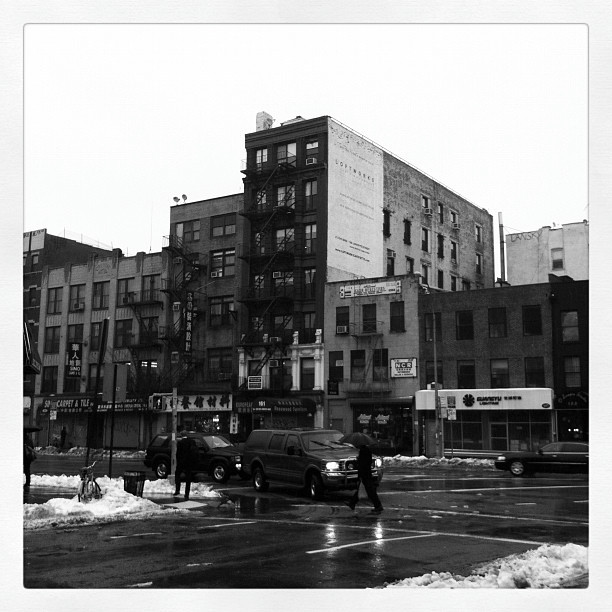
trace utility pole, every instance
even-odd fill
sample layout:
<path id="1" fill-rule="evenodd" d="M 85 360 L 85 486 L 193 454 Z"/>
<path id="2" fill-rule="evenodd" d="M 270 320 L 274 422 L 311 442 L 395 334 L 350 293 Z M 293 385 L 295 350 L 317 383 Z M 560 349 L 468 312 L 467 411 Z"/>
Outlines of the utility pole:
<path id="1" fill-rule="evenodd" d="M 90 447 L 93 437 L 95 437 L 97 433 L 97 413 L 99 386 L 106 348 L 109 319 L 105 318 L 102 322 L 102 327 L 100 337 L 100 341 L 94 395 L 94 399 L 92 411 L 89 415 L 87 433 L 87 439 L 86 464 L 89 464 Z"/>
<path id="2" fill-rule="evenodd" d="M 443 422 L 441 416 L 438 387 L 437 366 L 437 353 L 436 322 L 436 317 L 432 298 L 432 315 L 433 337 L 433 350 L 434 372 L 434 382 L 435 422 L 436 430 L 435 434 L 436 442 L 436 458 L 443 458 L 444 454 Z"/>

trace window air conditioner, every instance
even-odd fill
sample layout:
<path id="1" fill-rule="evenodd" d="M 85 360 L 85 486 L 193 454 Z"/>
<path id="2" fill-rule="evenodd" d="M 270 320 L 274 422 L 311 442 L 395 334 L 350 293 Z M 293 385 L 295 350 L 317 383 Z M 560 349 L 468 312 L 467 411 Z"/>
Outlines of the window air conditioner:
<path id="1" fill-rule="evenodd" d="M 78 311 L 83 310 L 84 308 L 84 303 L 78 301 L 74 303 L 74 307 L 73 310 Z"/>
<path id="2" fill-rule="evenodd" d="M 173 264 L 176 265 L 181 265 L 183 261 L 182 257 L 174 257 L 173 260 Z"/>
<path id="3" fill-rule="evenodd" d="M 282 272 L 278 271 L 274 271 L 272 274 L 272 278 L 274 279 L 278 279 L 282 278 Z"/>
<path id="4" fill-rule="evenodd" d="M 270 359 L 269 361 L 269 365 L 271 368 L 275 368 L 279 367 L 279 360 L 277 359 Z"/>
<path id="5" fill-rule="evenodd" d="M 172 310 L 173 308 L 173 312 L 180 312 L 181 308 L 181 303 L 179 302 L 174 302 L 173 305 Z"/>
<path id="6" fill-rule="evenodd" d="M 347 334 L 348 332 L 348 326 L 340 325 L 342 326 L 336 326 L 336 334 Z"/>
<path id="7" fill-rule="evenodd" d="M 308 165 L 316 164 L 317 162 L 317 158 L 315 157 L 310 157 L 306 158 L 305 164 Z"/>
<path id="8" fill-rule="evenodd" d="M 432 216 L 433 212 L 433 209 L 431 208 L 423 208 L 423 212 L 425 215 Z"/>
<path id="9" fill-rule="evenodd" d="M 222 271 L 220 270 L 216 271 L 211 271 L 211 278 L 218 278 L 222 277 Z"/>
<path id="10" fill-rule="evenodd" d="M 280 338 L 282 337 L 270 337 L 269 340 L 272 343 L 280 343 L 282 339 Z"/>
<path id="11" fill-rule="evenodd" d="M 387 249 L 387 256 L 391 258 L 396 258 L 396 253 L 395 251 L 391 249 Z"/>
<path id="12" fill-rule="evenodd" d="M 133 295 L 131 294 L 126 294 L 122 296 L 122 304 L 128 304 L 133 301 Z"/>
<path id="13" fill-rule="evenodd" d="M 460 224 L 458 223 L 453 223 L 452 226 L 452 228 L 457 230 L 460 229 Z"/>

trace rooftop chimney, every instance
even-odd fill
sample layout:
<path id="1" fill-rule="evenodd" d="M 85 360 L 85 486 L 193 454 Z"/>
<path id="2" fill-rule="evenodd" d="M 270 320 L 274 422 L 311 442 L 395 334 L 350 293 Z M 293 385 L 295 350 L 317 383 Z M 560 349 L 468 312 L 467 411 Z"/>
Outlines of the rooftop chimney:
<path id="1" fill-rule="evenodd" d="M 257 113 L 256 118 L 256 131 L 261 131 L 266 130 L 271 128 L 274 122 L 274 118 L 271 115 L 264 111 L 262 111 Z"/>

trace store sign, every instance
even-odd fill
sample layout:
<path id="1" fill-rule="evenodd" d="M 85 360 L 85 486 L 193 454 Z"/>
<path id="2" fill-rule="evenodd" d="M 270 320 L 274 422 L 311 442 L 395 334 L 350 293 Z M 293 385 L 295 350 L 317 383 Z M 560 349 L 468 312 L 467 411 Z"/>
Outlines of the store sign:
<path id="1" fill-rule="evenodd" d="M 247 390 L 263 390 L 263 376 L 248 376 L 247 381 Z"/>
<path id="2" fill-rule="evenodd" d="M 466 410 L 551 410 L 553 391 L 549 388 L 505 388 L 503 389 L 443 389 L 438 391 L 439 398 L 445 397 L 448 403 L 448 407 Z M 415 393 L 415 401 L 417 410 L 433 410 L 435 406 L 435 390 L 420 390 Z"/>
<path id="3" fill-rule="evenodd" d="M 361 424 L 366 424 L 370 422 L 371 416 L 371 415 L 361 413 L 357 418 L 358 422 Z"/>
<path id="4" fill-rule="evenodd" d="M 416 369 L 417 365 L 417 358 L 396 358 L 391 360 L 391 378 L 404 377 L 416 377 L 417 375 Z"/>
<path id="5" fill-rule="evenodd" d="M 67 353 L 67 358 L 66 377 L 77 378 L 81 377 L 82 353 L 82 343 L 70 343 L 68 352 Z"/>
<path id="6" fill-rule="evenodd" d="M 328 380 L 328 395 L 339 395 L 339 382 L 335 380 Z"/>
<path id="7" fill-rule="evenodd" d="M 389 415 L 381 414 L 380 414 L 375 417 L 376 424 L 383 425 L 388 424 L 389 420 Z"/>
<path id="8" fill-rule="evenodd" d="M 394 281 L 373 283 L 354 285 L 346 285 L 339 288 L 340 298 L 348 298 L 374 296 L 378 295 L 399 294 L 401 293 L 401 280 Z"/>
<path id="9" fill-rule="evenodd" d="M 193 311 L 194 309 L 194 304 L 193 299 L 194 295 L 193 292 L 187 292 L 186 306 L 185 311 L 185 338 L 184 351 L 186 354 L 190 354 L 192 349 Z"/>

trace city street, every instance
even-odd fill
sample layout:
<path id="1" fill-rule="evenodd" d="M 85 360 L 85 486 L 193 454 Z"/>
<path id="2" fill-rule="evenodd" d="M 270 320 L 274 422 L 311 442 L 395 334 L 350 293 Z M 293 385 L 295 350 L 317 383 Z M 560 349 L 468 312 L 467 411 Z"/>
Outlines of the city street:
<path id="1" fill-rule="evenodd" d="M 355 517 L 345 504 L 348 492 L 329 493 L 320 503 L 306 499 L 297 489 L 274 486 L 266 493 L 256 493 L 248 481 L 233 479 L 225 485 L 214 487 L 229 496 L 230 504 L 212 498 L 184 503 L 181 499 L 149 497 L 159 503 L 191 508 L 190 514 L 121 522 L 26 531 L 24 538 L 24 586 L 31 588 L 286 588 L 351 588 L 378 587 L 390 582 L 435 571 L 469 575 L 479 564 L 546 544 L 588 544 L 588 476 L 543 475 L 527 478 L 513 478 L 506 473 L 482 469 L 427 469 L 388 467 L 379 494 L 386 510 L 379 516 L 369 514 L 370 506 L 364 499 Z M 31 491 L 29 503 L 43 503 L 44 492 Z"/>

